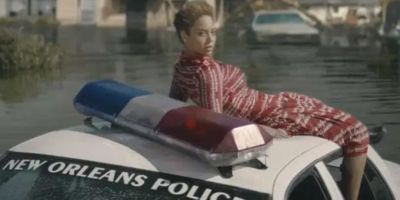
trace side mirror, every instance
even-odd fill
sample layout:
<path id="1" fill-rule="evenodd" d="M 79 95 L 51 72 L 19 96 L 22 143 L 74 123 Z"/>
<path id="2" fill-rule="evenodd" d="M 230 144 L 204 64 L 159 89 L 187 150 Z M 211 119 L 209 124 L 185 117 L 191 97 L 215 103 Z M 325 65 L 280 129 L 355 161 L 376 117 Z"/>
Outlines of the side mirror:
<path id="1" fill-rule="evenodd" d="M 379 143 L 384 136 L 387 132 L 387 129 L 385 127 L 381 126 L 376 126 L 378 127 L 374 127 L 370 129 L 369 130 L 370 138 L 370 142 L 371 144 L 375 144 Z"/>

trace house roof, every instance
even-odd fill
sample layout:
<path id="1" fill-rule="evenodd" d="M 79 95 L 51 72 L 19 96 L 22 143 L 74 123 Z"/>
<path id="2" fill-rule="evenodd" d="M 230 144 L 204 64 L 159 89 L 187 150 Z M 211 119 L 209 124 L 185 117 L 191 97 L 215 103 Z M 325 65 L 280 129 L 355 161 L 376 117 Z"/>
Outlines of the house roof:
<path id="1" fill-rule="evenodd" d="M 359 5 L 368 6 L 375 5 L 379 5 L 379 1 L 377 0 L 298 0 L 299 3 L 303 5 L 328 5 L 326 4 L 335 5 Z"/>

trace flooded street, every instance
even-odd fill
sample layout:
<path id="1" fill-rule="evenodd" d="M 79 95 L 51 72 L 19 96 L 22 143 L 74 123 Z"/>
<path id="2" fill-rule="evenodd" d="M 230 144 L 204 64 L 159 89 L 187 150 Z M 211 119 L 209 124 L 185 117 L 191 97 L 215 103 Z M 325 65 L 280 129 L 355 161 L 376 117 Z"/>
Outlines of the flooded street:
<path id="1" fill-rule="evenodd" d="M 377 48 L 369 49 L 365 48 L 353 49 L 338 47 L 327 48 L 316 45 L 264 45 L 250 46 L 242 42 L 226 40 L 220 42 L 216 56 L 219 60 L 239 66 L 246 72 L 249 85 L 267 93 L 276 93 L 282 91 L 290 91 L 302 93 L 321 99 L 328 104 L 342 109 L 353 114 L 369 127 L 383 125 L 387 128 L 388 133 L 379 144 L 374 146 L 384 158 L 400 163 L 400 95 L 400 68 L 398 63 L 389 64 L 384 58 L 376 56 Z M 82 40 L 88 40 L 86 44 L 66 42 L 74 47 L 75 54 L 70 54 L 65 57 L 61 68 L 48 72 L 25 72 L 16 76 L 3 75 L 0 79 L 0 153 L 20 142 L 27 139 L 49 131 L 82 124 L 84 117 L 75 111 L 72 104 L 74 96 L 86 82 L 101 79 L 114 79 L 155 92 L 167 95 L 176 57 L 179 53 L 179 48 L 173 47 L 166 51 L 161 52 L 153 51 L 147 52 L 125 51 L 112 41 L 103 46 L 94 45 L 88 37 L 81 36 Z M 88 53 L 83 47 L 90 47 L 99 51 Z"/>

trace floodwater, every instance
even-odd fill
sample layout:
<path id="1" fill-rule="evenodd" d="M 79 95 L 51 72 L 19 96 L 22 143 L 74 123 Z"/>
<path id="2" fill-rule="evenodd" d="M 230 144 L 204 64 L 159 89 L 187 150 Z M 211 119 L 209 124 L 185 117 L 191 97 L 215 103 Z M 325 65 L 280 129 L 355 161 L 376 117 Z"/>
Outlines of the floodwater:
<path id="1" fill-rule="evenodd" d="M 124 30 L 100 30 L 77 28 L 62 28 L 58 31 L 57 42 L 66 49 L 67 54 L 61 68 L 50 71 L 25 72 L 14 76 L 2 75 L 0 79 L 0 152 L 3 152 L 14 145 L 27 139 L 52 130 L 82 124 L 84 117 L 75 111 L 72 104 L 74 96 L 86 82 L 101 79 L 114 79 L 158 93 L 167 95 L 176 57 L 179 53 L 180 47 L 173 34 L 163 34 L 149 46 L 137 45 L 129 45 L 124 42 Z M 276 93 L 282 91 L 293 91 L 316 97 L 333 106 L 338 107 L 355 115 L 369 127 L 384 125 L 389 132 L 380 143 L 373 147 L 385 158 L 400 163 L 400 64 L 388 61 L 386 55 L 379 55 L 379 46 L 374 45 L 358 47 L 350 47 L 338 39 L 333 46 L 307 45 L 265 45 L 249 46 L 241 40 L 225 36 L 219 41 L 216 57 L 224 62 L 234 64 L 240 67 L 246 72 L 250 86 L 269 93 Z"/>

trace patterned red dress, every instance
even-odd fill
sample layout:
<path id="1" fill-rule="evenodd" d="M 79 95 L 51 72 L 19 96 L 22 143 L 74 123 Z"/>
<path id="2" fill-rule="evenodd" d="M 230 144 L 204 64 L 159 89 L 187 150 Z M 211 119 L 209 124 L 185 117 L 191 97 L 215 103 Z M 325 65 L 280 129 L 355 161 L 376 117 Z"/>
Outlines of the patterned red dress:
<path id="1" fill-rule="evenodd" d="M 238 68 L 232 65 L 221 63 L 208 56 L 194 57 L 187 57 L 181 55 L 176 64 L 170 92 L 170 97 L 178 100 L 185 101 L 189 98 L 199 106 L 236 117 L 244 118 L 257 123 L 285 130 L 290 135 L 310 135 L 322 137 L 332 141 L 343 147 L 345 156 L 355 156 L 367 153 L 369 141 L 369 135 L 366 126 L 351 115 L 339 109 L 328 106 L 319 100 L 311 97 L 296 93 L 288 92 L 282 92 L 276 95 L 268 94 L 249 88 L 244 73 Z"/>

